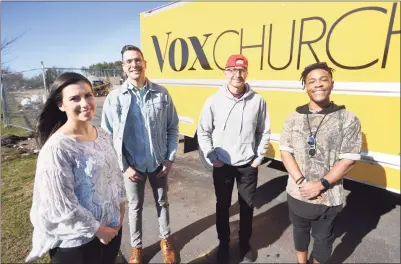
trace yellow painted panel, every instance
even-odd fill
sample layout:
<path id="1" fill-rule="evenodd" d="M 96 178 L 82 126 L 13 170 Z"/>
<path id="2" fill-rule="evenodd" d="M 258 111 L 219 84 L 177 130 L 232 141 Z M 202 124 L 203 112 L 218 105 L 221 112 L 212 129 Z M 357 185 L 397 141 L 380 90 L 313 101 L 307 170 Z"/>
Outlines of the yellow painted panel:
<path id="1" fill-rule="evenodd" d="M 181 86 L 166 86 L 173 99 L 177 111 L 179 116 L 184 116 L 193 119 L 194 123 L 190 124 L 180 122 L 180 126 L 179 129 L 181 134 L 193 137 L 195 134 L 201 110 L 206 99 L 217 90 L 214 88 L 196 88 Z"/>
<path id="2" fill-rule="evenodd" d="M 356 165 L 350 173 L 350 177 L 360 181 L 369 183 L 378 186 L 390 188 L 396 190 L 400 191 L 400 172 L 399 170 L 386 167 L 379 165 L 363 163 L 358 161 Z"/>
<path id="3" fill-rule="evenodd" d="M 335 81 L 370 82 L 400 82 L 400 34 L 395 32 L 400 30 L 400 3 L 384 2 L 229 2 L 212 3 L 208 2 L 192 2 L 148 16 L 141 15 L 141 43 L 148 65 L 148 74 L 150 78 L 195 79 L 214 79 L 222 77 L 222 73 L 218 66 L 223 67 L 229 55 L 241 52 L 242 42 L 242 53 L 249 58 L 249 80 L 298 80 L 301 70 L 307 65 L 316 61 L 310 48 L 305 44 L 300 45 L 301 41 L 317 41 L 310 44 L 319 61 L 326 61 L 336 69 Z M 202 68 L 194 47 L 198 47 L 198 56 L 204 51 L 207 67 Z M 239 14 L 250 19 L 233 19 L 233 14 Z M 361 66 L 360 69 L 348 69 L 354 66 Z M 159 61 L 156 50 L 161 54 Z M 392 21 L 394 26 L 388 30 Z M 371 66 L 362 66 L 372 62 Z M 291 53 L 291 42 L 294 46 Z"/>

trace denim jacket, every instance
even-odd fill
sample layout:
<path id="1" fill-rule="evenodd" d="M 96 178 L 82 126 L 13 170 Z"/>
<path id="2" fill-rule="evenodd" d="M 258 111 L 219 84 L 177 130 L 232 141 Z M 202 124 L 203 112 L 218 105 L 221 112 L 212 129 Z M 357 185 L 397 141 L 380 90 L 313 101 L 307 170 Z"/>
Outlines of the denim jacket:
<path id="1" fill-rule="evenodd" d="M 156 156 L 157 163 L 161 164 L 163 160 L 167 160 L 174 161 L 178 142 L 178 125 L 179 121 L 177 113 L 171 97 L 168 92 L 164 87 L 146 80 L 150 93 L 146 98 L 144 106 L 147 118 L 150 125 L 149 129 L 152 137 L 151 147 Z M 105 101 L 103 106 L 101 126 L 107 132 L 112 135 L 114 147 L 117 153 L 120 168 L 124 172 L 130 165 L 127 161 L 122 152 L 123 146 L 123 138 L 125 126 L 127 117 L 131 104 L 131 95 L 128 90 L 128 81 L 125 81 L 121 87 L 110 92 Z"/>

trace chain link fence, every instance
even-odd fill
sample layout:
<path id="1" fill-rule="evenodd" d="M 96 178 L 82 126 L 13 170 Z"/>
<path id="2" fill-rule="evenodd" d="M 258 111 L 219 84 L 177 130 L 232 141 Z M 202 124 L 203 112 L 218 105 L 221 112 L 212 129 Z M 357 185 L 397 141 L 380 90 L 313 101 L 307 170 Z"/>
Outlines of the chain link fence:
<path id="1" fill-rule="evenodd" d="M 2 115 L 5 127 L 12 126 L 32 131 L 34 130 L 36 119 L 46 99 L 47 91 L 45 88 L 43 78 L 43 71 L 40 69 L 34 69 L 23 72 L 9 73 L 1 73 Z M 28 78 L 24 76 L 32 76 Z"/>
<path id="2" fill-rule="evenodd" d="M 31 131 L 35 130 L 37 118 L 44 106 L 52 84 L 59 75 L 65 72 L 77 72 L 87 77 L 91 82 L 93 86 L 95 96 L 106 96 L 112 88 L 121 84 L 124 77 L 122 70 L 112 69 L 106 69 L 96 70 L 98 69 L 58 68 L 55 67 L 49 68 L 44 68 L 33 69 L 21 72 L 1 72 L 1 98 L 2 118 L 5 127 L 13 126 Z"/>

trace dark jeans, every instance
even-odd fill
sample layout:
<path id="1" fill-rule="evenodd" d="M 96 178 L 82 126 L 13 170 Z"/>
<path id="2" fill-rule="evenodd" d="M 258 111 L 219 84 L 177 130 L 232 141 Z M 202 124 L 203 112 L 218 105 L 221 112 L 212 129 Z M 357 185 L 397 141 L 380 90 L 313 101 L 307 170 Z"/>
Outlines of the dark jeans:
<path id="1" fill-rule="evenodd" d="M 98 238 L 96 237 L 91 241 L 83 245 L 77 247 L 69 248 L 61 248 L 57 247 L 50 250 L 49 253 L 51 260 L 51 264 L 72 264 L 70 263 L 79 264 L 84 264 L 88 263 L 99 264 L 112 264 L 116 263 L 116 258 L 117 258 L 121 243 L 122 226 L 117 236 L 107 245 L 102 244 Z"/>
<path id="2" fill-rule="evenodd" d="M 293 232 L 295 248 L 298 251 L 303 252 L 307 252 L 310 241 L 310 236 L 314 237 L 314 241 L 312 255 L 320 264 L 328 263 L 331 255 L 334 238 L 334 232 L 333 228 L 336 217 L 339 213 L 337 208 L 329 207 L 329 209 L 321 215 L 314 219 L 309 219 L 301 217 L 296 214 L 290 209 L 289 212 L 290 221 L 292 222 L 293 226 Z"/>
<path id="3" fill-rule="evenodd" d="M 258 169 L 249 165 L 237 166 L 224 165 L 223 167 L 213 169 L 213 176 L 216 199 L 216 226 L 219 240 L 222 245 L 227 245 L 230 241 L 229 212 L 229 208 L 231 205 L 231 199 L 235 179 L 237 183 L 239 206 L 240 204 L 240 222 L 239 237 L 241 246 L 247 247 L 252 234 L 252 225 L 254 205 L 253 203 L 257 185 Z"/>

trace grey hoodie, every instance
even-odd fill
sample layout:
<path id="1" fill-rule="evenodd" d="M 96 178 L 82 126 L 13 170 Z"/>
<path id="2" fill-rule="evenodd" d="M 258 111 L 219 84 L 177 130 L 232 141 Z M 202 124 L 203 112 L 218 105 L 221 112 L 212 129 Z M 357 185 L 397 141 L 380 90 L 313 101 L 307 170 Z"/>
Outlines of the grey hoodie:
<path id="1" fill-rule="evenodd" d="M 264 155 L 267 150 L 270 137 L 270 121 L 266 103 L 262 96 L 252 90 L 248 84 L 246 84 L 246 93 L 239 99 L 235 98 L 229 91 L 227 85 L 223 86 L 213 95 L 207 99 L 202 110 L 197 131 L 199 145 L 202 151 L 208 159 L 212 162 L 217 159 L 226 164 L 236 166 L 240 166 L 255 161 L 258 166 L 262 162 Z"/>

